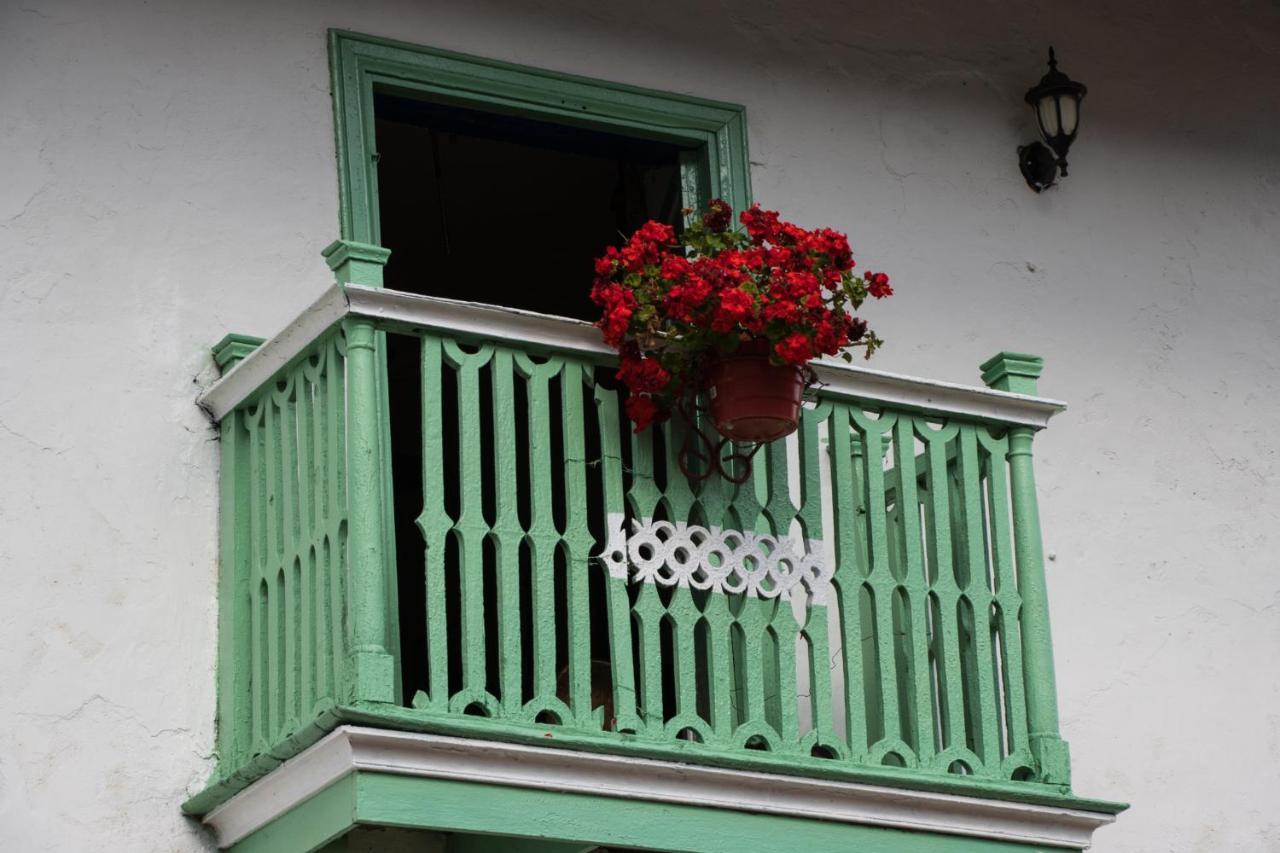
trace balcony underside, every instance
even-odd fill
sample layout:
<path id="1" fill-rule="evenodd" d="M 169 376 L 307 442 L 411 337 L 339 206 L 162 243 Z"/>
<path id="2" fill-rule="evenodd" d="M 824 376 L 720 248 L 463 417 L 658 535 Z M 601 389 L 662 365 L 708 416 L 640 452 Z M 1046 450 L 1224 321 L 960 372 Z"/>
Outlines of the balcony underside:
<path id="1" fill-rule="evenodd" d="M 948 851 L 952 853 L 1084 849 L 1094 829 L 1113 820 L 1112 809 L 1094 810 L 1066 805 L 1037 805 L 888 788 L 882 786 L 628 758 L 585 752 L 343 725 L 206 816 L 222 844 L 237 852 L 317 850 L 358 826 L 387 826 L 457 834 L 445 850 L 525 849 L 585 850 L 597 844 L 648 850 L 725 851 L 790 849 L 803 837 L 805 851 Z"/>

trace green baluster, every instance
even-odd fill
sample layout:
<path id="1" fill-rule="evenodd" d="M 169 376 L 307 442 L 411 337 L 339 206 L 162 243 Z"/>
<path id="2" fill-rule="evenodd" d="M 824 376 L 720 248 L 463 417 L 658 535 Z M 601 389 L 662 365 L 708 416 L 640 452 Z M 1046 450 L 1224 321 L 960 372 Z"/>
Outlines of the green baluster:
<path id="1" fill-rule="evenodd" d="M 220 501 L 219 535 L 220 541 L 218 656 L 218 720 L 219 776 L 239 767 L 251 757 L 254 730 L 252 682 L 249 677 L 255 665 L 252 616 L 254 606 L 252 548 L 251 533 L 254 523 L 249 502 L 252 471 L 249 460 L 250 434 L 245 425 L 245 410 L 237 409 L 226 416 L 219 425 L 221 458 L 219 475 Z"/>
<path id="2" fill-rule="evenodd" d="M 883 466 L 886 449 L 884 437 L 891 433 L 897 417 L 888 411 L 873 420 L 854 408 L 851 415 L 858 428 L 863 454 L 862 474 L 867 501 L 866 523 L 871 567 L 865 582 L 873 594 L 870 617 L 875 627 L 874 656 L 878 678 L 879 705 L 876 718 L 883 731 L 872 751 L 872 758 L 877 761 L 890 751 L 900 751 L 910 734 L 902 729 L 896 649 L 895 609 L 899 607 L 895 593 L 899 581 L 891 567 L 885 476 Z"/>
<path id="3" fill-rule="evenodd" d="M 934 647 L 938 673 L 938 687 L 943 751 L 966 750 L 966 730 L 963 677 L 957 609 L 960 596 L 953 560 L 950 463 L 954 455 L 948 451 L 959 431 L 958 425 L 950 424 L 939 430 L 933 430 L 925 424 L 917 424 L 918 432 L 926 443 L 927 493 L 925 500 L 928 551 L 933 573 L 930 588 L 937 606 L 934 628 Z"/>
<path id="4" fill-rule="evenodd" d="M 693 600 L 691 590 L 684 584 L 673 589 L 666 611 L 667 618 L 671 620 L 673 639 L 672 646 L 673 660 L 665 662 L 673 671 L 675 686 L 675 712 L 668 724 L 669 734 L 676 734 L 690 727 L 701 733 L 706 729 L 698 714 L 697 686 L 698 668 L 695 634 L 701 613 Z M 691 517 L 694 504 L 694 496 L 687 477 L 681 472 L 677 460 L 678 449 L 683 439 L 685 427 L 682 423 L 669 422 L 663 426 L 664 434 L 666 485 L 663 497 L 667 518 L 675 522 L 687 522 Z"/>
<path id="5" fill-rule="evenodd" d="M 552 477 L 557 475 L 552 466 L 551 443 L 550 380 L 561 372 L 563 362 L 555 357 L 538 365 L 521 353 L 517 358 L 518 369 L 525 378 L 528 398 L 529 475 L 530 491 L 530 524 L 527 536 L 532 558 L 531 590 L 532 594 L 534 694 L 530 707 L 536 715 L 540 709 L 559 705 L 557 690 L 556 611 L 555 602 L 555 552 L 561 541 L 554 519 Z"/>
<path id="6" fill-rule="evenodd" d="M 495 479 L 494 486 L 495 519 L 491 534 L 496 553 L 497 569 L 497 598 L 501 674 L 500 678 L 502 706 L 507 716 L 517 716 L 523 704 L 523 652 L 520 619 L 520 546 L 524 533 L 518 513 L 517 433 L 514 396 L 513 355 L 511 349 L 495 349 L 492 364 L 493 395 L 491 412 L 494 436 Z"/>
<path id="7" fill-rule="evenodd" d="M 462 662 L 462 690 L 450 699 L 450 710 L 461 712 L 474 702 L 489 706 L 486 688 L 486 665 L 484 573 L 484 540 L 490 531 L 483 514 L 483 486 L 481 432 L 480 370 L 491 361 L 493 346 L 481 346 L 476 353 L 466 353 L 449 339 L 443 343 L 445 359 L 457 376 L 458 402 L 457 410 L 459 509 L 452 533 L 457 543 L 461 634 L 459 638 Z"/>
<path id="8" fill-rule="evenodd" d="M 766 705 L 770 722 L 778 732 L 781 742 L 778 746 L 790 750 L 798 747 L 798 710 L 796 699 L 797 686 L 795 641 L 800 627 L 796 619 L 788 596 L 780 596 L 768 603 L 768 639 L 773 651 L 765 658 Z M 765 451 L 765 478 L 767 493 L 765 512 L 774 536 L 780 543 L 790 537 L 792 524 L 798 513 L 790 493 L 790 469 L 789 438 L 768 444 Z"/>
<path id="9" fill-rule="evenodd" d="M 706 659 L 704 663 L 707 673 L 706 681 L 708 692 L 706 707 L 700 711 L 705 714 L 710 727 L 708 742 L 723 747 L 732 746 L 734 726 L 734 686 L 731 629 L 734 622 L 727 593 L 713 591 L 707 595 L 702 610 L 702 617 L 707 629 Z M 704 525 L 715 531 L 738 528 L 738 524 L 731 511 L 732 485 L 722 477 L 714 474 L 701 481 L 698 490 L 697 503 Z"/>
<path id="10" fill-rule="evenodd" d="M 605 587 L 614 701 L 615 727 L 619 730 L 640 731 L 644 727 L 637 711 L 636 681 L 633 662 L 630 599 L 628 593 L 629 574 L 624 567 L 622 576 L 605 578 Z M 606 523 L 625 524 L 626 506 L 623 490 L 621 431 L 617 392 L 595 384 L 594 397 L 597 406 L 600 437 L 603 495 Z M 619 558 L 625 564 L 627 558 L 624 552 Z"/>
<path id="11" fill-rule="evenodd" d="M 664 610 L 654 583 L 642 583 L 631 611 L 636 622 L 640 649 L 640 671 L 638 675 L 639 712 L 648 732 L 656 737 L 662 734 L 665 717 L 664 710 L 660 632 L 660 623 Z M 661 495 L 654 480 L 653 429 L 632 434 L 632 477 L 628 497 L 632 518 L 643 520 L 653 519 Z"/>
<path id="12" fill-rule="evenodd" d="M 993 666 L 994 658 L 991 646 L 990 610 L 992 598 L 988 585 L 985 531 L 981 478 L 975 425 L 966 424 L 961 427 L 959 438 L 958 473 L 963 497 L 963 558 L 967 566 L 964 594 L 972 609 L 974 655 L 975 663 L 972 692 L 975 702 L 973 712 L 975 750 L 990 776 L 1000 767 L 999 704 Z"/>
<path id="13" fill-rule="evenodd" d="M 863 661 L 863 622 L 861 610 L 861 593 L 868 563 L 862 537 L 865 499 L 858 474 L 860 457 L 855 457 L 855 444 L 860 451 L 861 438 L 852 431 L 849 405 L 834 402 L 829 425 L 828 453 L 832 494 L 832 517 L 835 539 L 835 565 L 832 582 L 838 599 L 845 698 L 845 727 L 850 759 L 861 762 L 868 747 L 868 709 Z"/>
<path id="14" fill-rule="evenodd" d="M 916 419 L 903 414 L 898 417 L 895 427 L 894 451 L 898 490 L 896 501 L 902 535 L 902 581 L 899 588 L 905 593 L 911 631 L 906 643 L 909 647 L 904 676 L 908 706 L 907 713 L 914 726 L 908 739 L 914 748 L 921 766 L 926 766 L 933 757 L 935 732 L 933 713 L 931 669 L 927 644 L 927 577 L 921 549 L 922 541 L 915 449 Z"/>
<path id="15" fill-rule="evenodd" d="M 568 695 L 570 707 L 579 726 L 586 728 L 596 728 L 592 697 L 591 615 L 588 571 L 594 540 L 588 525 L 584 404 L 583 387 L 587 377 L 587 369 L 582 362 L 566 360 L 561 372 L 561 410 L 564 461 L 563 468 L 565 503 L 565 523 L 562 546 L 568 568 L 566 574 L 566 610 L 568 642 Z"/>

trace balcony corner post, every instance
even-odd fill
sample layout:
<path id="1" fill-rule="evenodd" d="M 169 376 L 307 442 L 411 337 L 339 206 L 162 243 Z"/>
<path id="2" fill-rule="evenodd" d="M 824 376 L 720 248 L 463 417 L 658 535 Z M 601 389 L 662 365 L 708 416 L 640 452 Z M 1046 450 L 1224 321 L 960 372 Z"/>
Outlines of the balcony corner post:
<path id="1" fill-rule="evenodd" d="M 395 662 L 394 586 L 390 578 L 395 558 L 388 552 L 386 531 L 387 497 L 391 492 L 385 474 L 379 383 L 379 347 L 377 330 L 369 320 L 347 319 L 345 324 L 348 384 L 347 412 L 348 424 L 347 462 L 349 529 L 349 582 L 348 611 L 350 620 L 351 664 L 348 692 L 355 701 L 396 702 L 397 682 Z"/>
<path id="2" fill-rule="evenodd" d="M 1070 786 L 1070 767 L 1068 745 L 1060 736 L 1056 689 L 1042 539 L 1034 475 L 1032 448 L 1034 429 L 1026 426 L 1011 426 L 1008 433 L 1008 454 L 1016 571 L 1021 600 L 1021 628 L 1030 746 L 1038 768 L 1038 779 L 1047 783 Z M 984 384 L 996 390 L 1027 395 L 1037 394 L 1037 380 L 1043 370 L 1043 358 L 1021 353 L 1001 352 L 980 365 Z"/>
<path id="3" fill-rule="evenodd" d="M 383 269 L 390 255 L 390 250 L 376 245 L 349 240 L 339 239 L 329 245 L 321 252 L 340 285 L 354 284 L 381 288 L 383 284 Z"/>

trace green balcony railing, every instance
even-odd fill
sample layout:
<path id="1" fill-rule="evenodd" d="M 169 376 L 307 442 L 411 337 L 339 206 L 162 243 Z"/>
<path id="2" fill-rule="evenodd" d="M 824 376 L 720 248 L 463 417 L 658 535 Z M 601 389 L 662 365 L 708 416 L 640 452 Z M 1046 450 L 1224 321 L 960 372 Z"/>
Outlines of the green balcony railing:
<path id="1" fill-rule="evenodd" d="M 235 366 L 203 400 L 220 424 L 223 451 L 219 770 L 213 789 L 227 792 L 261 774 L 342 721 L 631 755 L 1024 798 L 1065 794 L 1069 780 L 1065 745 L 1059 737 L 1031 451 L 1033 435 L 1061 405 L 1033 397 L 1039 359 L 1005 354 L 983 366 L 992 389 L 965 388 L 828 365 L 796 435 L 760 451 L 745 482 L 687 477 L 676 462 L 687 428 L 677 421 L 639 435 L 629 431 L 608 352 L 586 324 L 355 286 L 336 288 L 281 334 Z"/>

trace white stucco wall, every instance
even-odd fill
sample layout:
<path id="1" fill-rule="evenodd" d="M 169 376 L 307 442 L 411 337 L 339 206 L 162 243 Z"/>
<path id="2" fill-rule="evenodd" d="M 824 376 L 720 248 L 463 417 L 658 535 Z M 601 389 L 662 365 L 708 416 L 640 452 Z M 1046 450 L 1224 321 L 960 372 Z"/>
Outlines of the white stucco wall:
<path id="1" fill-rule="evenodd" d="M 339 26 L 519 62 L 744 103 L 748 111 L 755 197 L 803 222 L 846 228 L 864 263 L 892 271 L 899 294 L 870 314 L 889 343 L 877 367 L 974 383 L 979 362 L 1002 347 L 1045 355 L 1044 392 L 1073 405 L 1037 445 L 1064 733 L 1072 743 L 1078 792 L 1134 802 L 1134 809 L 1097 837 L 1097 851 L 1280 851 L 1280 463 L 1274 434 L 1280 389 L 1280 17 L 1267 3 L 1217 4 L 1210 14 L 1172 3 L 1021 4 L 696 2 L 433 2 L 151 3 L 25 0 L 0 7 L 0 791 L 0 850 L 195 851 L 210 843 L 177 809 L 209 772 L 213 725 L 216 443 L 192 396 L 213 375 L 206 347 L 228 330 L 271 334 L 328 281 L 318 250 L 337 234 L 336 193 L 324 29 Z M 1021 93 L 1042 74 L 1042 49 L 1056 42 L 1065 70 L 1091 86 L 1071 176 L 1060 190 L 1036 198 L 1020 181 L 1013 149 L 1033 136 Z"/>

